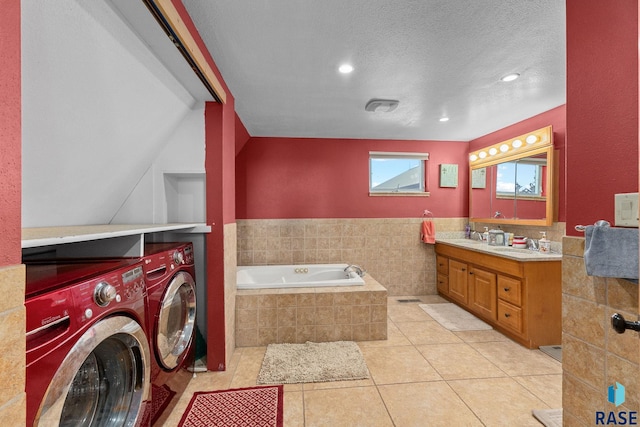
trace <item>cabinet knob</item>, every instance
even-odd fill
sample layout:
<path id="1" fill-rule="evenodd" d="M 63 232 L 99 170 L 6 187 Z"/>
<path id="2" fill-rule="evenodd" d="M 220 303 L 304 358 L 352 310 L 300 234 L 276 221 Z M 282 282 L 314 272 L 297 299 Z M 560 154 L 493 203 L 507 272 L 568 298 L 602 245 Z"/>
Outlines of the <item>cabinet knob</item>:
<path id="1" fill-rule="evenodd" d="M 506 287 L 502 289 L 506 292 L 507 292 L 511 289 L 508 287 Z"/>
<path id="2" fill-rule="evenodd" d="M 466 271 L 466 268 L 461 268 L 461 271 Z"/>
<path id="3" fill-rule="evenodd" d="M 503 315 L 507 318 L 509 318 L 511 316 L 510 313 L 506 313 Z"/>

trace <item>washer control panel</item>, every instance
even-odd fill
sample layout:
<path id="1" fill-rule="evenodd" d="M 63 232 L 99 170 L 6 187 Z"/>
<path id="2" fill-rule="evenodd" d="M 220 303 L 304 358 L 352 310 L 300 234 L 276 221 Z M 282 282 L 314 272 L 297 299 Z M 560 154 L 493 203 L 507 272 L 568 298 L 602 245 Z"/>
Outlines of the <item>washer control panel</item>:
<path id="1" fill-rule="evenodd" d="M 142 266 L 137 266 L 130 269 L 115 271 L 101 277 L 94 281 L 87 282 L 76 295 L 77 300 L 84 309 L 83 313 L 85 319 L 89 319 L 100 313 L 106 309 L 112 309 L 114 305 L 122 302 L 127 303 L 131 301 L 140 300 L 144 298 L 146 290 Z"/>
<path id="2" fill-rule="evenodd" d="M 117 293 L 116 288 L 112 285 L 104 281 L 97 284 L 94 290 L 94 302 L 98 305 L 102 307 L 106 307 L 112 300 L 116 299 Z"/>

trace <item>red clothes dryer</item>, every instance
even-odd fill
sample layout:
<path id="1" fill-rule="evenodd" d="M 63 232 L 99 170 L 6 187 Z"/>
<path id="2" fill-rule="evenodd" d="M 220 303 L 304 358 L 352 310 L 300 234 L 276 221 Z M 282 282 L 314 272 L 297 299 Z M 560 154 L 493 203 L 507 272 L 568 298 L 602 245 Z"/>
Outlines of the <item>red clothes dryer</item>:
<path id="1" fill-rule="evenodd" d="M 150 389 L 151 355 L 146 331 L 146 290 L 141 260 L 117 260 L 53 262 L 35 261 L 26 264 L 26 379 L 27 425 L 32 426 L 148 426 L 150 421 Z"/>
<path id="2" fill-rule="evenodd" d="M 192 377 L 195 360 L 196 285 L 193 247 L 192 243 L 146 243 L 143 265 L 148 294 L 147 314 L 149 337 L 149 346 L 152 353 L 151 362 L 152 403 L 152 424 L 164 421 L 183 393 Z"/>

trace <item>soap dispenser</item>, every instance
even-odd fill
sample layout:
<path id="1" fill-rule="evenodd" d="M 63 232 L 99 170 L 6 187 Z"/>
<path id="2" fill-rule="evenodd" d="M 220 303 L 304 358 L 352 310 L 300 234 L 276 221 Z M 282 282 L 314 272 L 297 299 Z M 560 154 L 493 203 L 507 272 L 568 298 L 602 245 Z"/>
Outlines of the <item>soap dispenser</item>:
<path id="1" fill-rule="evenodd" d="M 538 240 L 539 246 L 539 252 L 542 253 L 549 253 L 550 251 L 550 243 L 551 243 L 546 237 L 546 232 L 542 231 L 543 232 L 539 232 L 542 234 L 542 238 Z"/>
<path id="2" fill-rule="evenodd" d="M 485 226 L 484 228 L 485 230 L 483 234 L 483 241 L 486 243 L 488 243 L 489 239 L 489 228 Z"/>

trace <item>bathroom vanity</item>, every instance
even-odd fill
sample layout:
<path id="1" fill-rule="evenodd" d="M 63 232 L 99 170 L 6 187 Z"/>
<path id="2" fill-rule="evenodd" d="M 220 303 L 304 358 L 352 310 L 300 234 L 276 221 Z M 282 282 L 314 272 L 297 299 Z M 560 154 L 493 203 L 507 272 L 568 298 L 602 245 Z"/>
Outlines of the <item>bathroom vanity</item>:
<path id="1" fill-rule="evenodd" d="M 516 249 L 506 246 L 489 246 L 482 242 L 464 239 L 439 239 L 436 243 L 437 284 L 438 294 L 471 312 L 499 331 L 528 348 L 537 348 L 544 345 L 560 345 L 562 332 L 561 293 L 562 280 L 561 261 L 563 255 L 550 253 L 544 254 L 524 249 Z"/>

